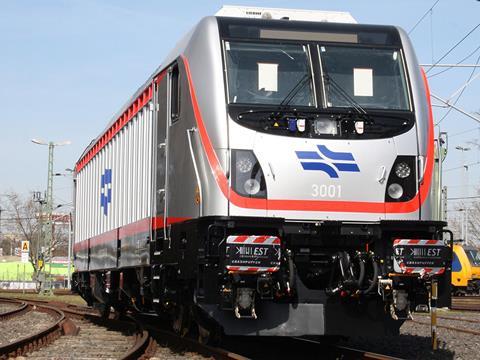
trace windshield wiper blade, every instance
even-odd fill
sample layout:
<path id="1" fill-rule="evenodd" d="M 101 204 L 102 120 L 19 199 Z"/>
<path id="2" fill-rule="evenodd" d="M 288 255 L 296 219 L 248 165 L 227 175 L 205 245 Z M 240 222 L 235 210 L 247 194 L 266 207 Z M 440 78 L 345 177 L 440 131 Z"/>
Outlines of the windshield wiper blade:
<path id="1" fill-rule="evenodd" d="M 280 107 L 289 105 L 289 104 L 294 98 L 301 89 L 307 84 L 307 80 L 311 80 L 311 75 L 307 73 L 300 79 L 297 83 L 287 94 L 284 98 L 279 105 Z"/>
<path id="2" fill-rule="evenodd" d="M 334 90 L 336 90 L 336 93 L 343 97 L 350 106 L 350 108 L 354 109 L 357 112 L 362 115 L 368 115 L 366 110 L 356 101 L 332 78 L 328 75 L 326 74 L 325 73 L 324 78 L 325 79 L 327 84 L 331 85 Z"/>

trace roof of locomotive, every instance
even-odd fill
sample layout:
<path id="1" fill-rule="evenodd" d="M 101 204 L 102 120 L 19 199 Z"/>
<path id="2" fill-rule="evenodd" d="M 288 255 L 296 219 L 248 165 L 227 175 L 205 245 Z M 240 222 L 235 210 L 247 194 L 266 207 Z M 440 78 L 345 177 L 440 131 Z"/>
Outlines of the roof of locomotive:
<path id="1" fill-rule="evenodd" d="M 103 131 L 94 139 L 87 146 L 77 162 L 78 163 L 125 111 L 145 90 L 152 82 L 156 76 L 163 71 L 182 54 L 187 49 L 194 34 L 204 31 L 209 27 L 214 26 L 218 27 L 220 36 L 227 38 L 252 38 L 263 39 L 259 34 L 261 29 L 266 29 L 304 33 L 322 32 L 329 33 L 346 33 L 359 34 L 358 43 L 363 43 L 373 45 L 401 45 L 398 27 L 386 25 L 375 25 L 351 23 L 320 22 L 277 19 L 240 18 L 234 17 L 207 16 L 202 19 L 186 34 L 181 39 L 170 52 L 161 64 L 153 73 L 137 90 L 111 119 Z M 245 31 L 241 31 L 242 27 Z"/>
<path id="2" fill-rule="evenodd" d="M 224 5 L 214 16 L 221 17 L 250 18 L 275 19 L 281 19 L 307 21 L 324 22 L 356 23 L 356 21 L 349 12 L 329 11 L 305 9 L 277 8 L 230 5 Z"/>

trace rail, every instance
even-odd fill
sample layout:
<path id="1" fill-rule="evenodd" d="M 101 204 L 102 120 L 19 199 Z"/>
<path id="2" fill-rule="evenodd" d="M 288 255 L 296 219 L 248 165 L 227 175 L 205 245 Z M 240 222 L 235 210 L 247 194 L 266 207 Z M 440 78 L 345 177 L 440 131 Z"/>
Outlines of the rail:
<path id="1" fill-rule="evenodd" d="M 3 303 L 16 305 L 14 309 L 0 313 L 0 321 L 6 320 L 14 316 L 18 316 L 29 311 L 29 308 L 26 302 L 16 300 L 8 299 L 2 299 L 4 298 L 0 299 L 0 303 Z"/>
<path id="2" fill-rule="evenodd" d="M 38 332 L 32 335 L 26 336 L 10 343 L 0 346 L 0 360 L 23 355 L 46 344 L 51 342 L 60 336 L 62 332 L 63 326 L 66 320 L 65 315 L 62 311 L 46 305 L 38 306 L 36 304 L 34 310 L 36 311 L 48 313 L 54 316 L 56 320 L 53 324 Z M 33 310 L 33 305 L 27 303 L 25 308 L 30 308 Z M 10 299 L 2 299 L 0 301 L 5 302 Z M 14 316 L 18 316 L 22 312 L 17 312 Z"/>
<path id="3" fill-rule="evenodd" d="M 476 311 L 480 311 L 480 296 L 463 296 L 461 297 L 452 297 L 452 310 L 459 310 Z"/>
<path id="4" fill-rule="evenodd" d="M 99 313 L 90 308 L 83 306 L 78 306 L 55 301 L 15 299 L 6 299 L 0 298 L 0 303 L 11 303 L 20 305 L 18 308 L 8 312 L 12 316 L 18 316 L 23 312 L 35 310 L 35 311 L 46 312 L 54 316 L 56 320 L 54 324 L 33 335 L 27 336 L 0 347 L 0 359 L 6 359 L 12 357 L 20 356 L 48 345 L 62 335 L 77 335 L 80 331 L 72 320 L 74 318 L 111 330 L 115 330 L 132 335 L 135 339 L 133 345 L 128 348 L 125 353 L 118 357 L 123 360 L 146 359 L 154 350 L 156 344 L 150 336 L 148 331 L 144 330 L 141 324 L 133 318 L 129 317 L 123 320 L 111 319 L 102 319 Z"/>

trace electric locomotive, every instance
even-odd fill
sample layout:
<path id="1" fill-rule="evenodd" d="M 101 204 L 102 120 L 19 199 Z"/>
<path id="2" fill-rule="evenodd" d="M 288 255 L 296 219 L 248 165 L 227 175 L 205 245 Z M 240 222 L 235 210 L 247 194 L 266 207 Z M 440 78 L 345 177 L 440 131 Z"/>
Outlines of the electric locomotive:
<path id="1" fill-rule="evenodd" d="M 204 338 L 213 332 L 231 335 L 280 336 L 378 334 L 395 333 L 416 306 L 428 303 L 428 287 L 433 276 L 449 283 L 449 247 L 443 243 L 444 223 L 435 216 L 437 204 L 432 183 L 435 158 L 433 121 L 428 86 L 406 33 L 399 27 L 357 24 L 348 13 L 224 7 L 217 15 L 203 18 L 183 39 L 94 142 L 88 146 L 76 165 L 75 232 L 75 288 L 88 302 L 107 310 L 111 308 L 155 312 L 171 319 L 175 331 L 186 333 L 194 321 Z M 449 302 L 449 290 L 441 286 L 442 301 Z"/>

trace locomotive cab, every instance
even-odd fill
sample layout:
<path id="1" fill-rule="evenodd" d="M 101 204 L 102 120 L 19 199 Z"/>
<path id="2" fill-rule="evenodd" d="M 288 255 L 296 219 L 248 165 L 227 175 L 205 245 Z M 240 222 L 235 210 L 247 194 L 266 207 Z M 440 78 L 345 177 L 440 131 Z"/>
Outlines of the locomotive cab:
<path id="1" fill-rule="evenodd" d="M 442 222 L 431 221 L 430 209 L 424 205 L 428 197 L 432 171 L 432 133 L 425 82 L 419 70 L 407 71 L 417 65 L 404 33 L 397 28 L 387 27 L 330 24 L 324 28 L 308 23 L 218 18 L 222 48 L 229 130 L 230 160 L 229 212 L 232 228 L 224 228 L 225 259 L 223 279 L 219 281 L 223 310 L 233 310 L 237 318 L 273 317 L 275 305 L 264 305 L 260 299 L 281 303 L 295 303 L 303 317 L 319 321 L 308 332 L 348 333 L 341 325 L 347 307 L 378 310 L 377 301 L 389 303 L 389 312 L 378 325 L 396 330 L 415 306 L 428 304 L 427 283 L 432 276 L 441 276 L 447 267 L 448 249 L 442 239 Z M 229 324 L 218 310 L 205 304 L 205 310 Z M 235 228 L 236 217 L 243 224 L 251 222 L 242 232 Z M 277 246 L 263 244 L 263 238 L 276 238 Z M 236 332 L 240 325 L 229 325 L 228 331 Z M 255 218 L 248 218 L 253 214 L 261 219 L 261 227 Z M 256 304 L 262 306 L 264 312 L 255 310 Z"/>

